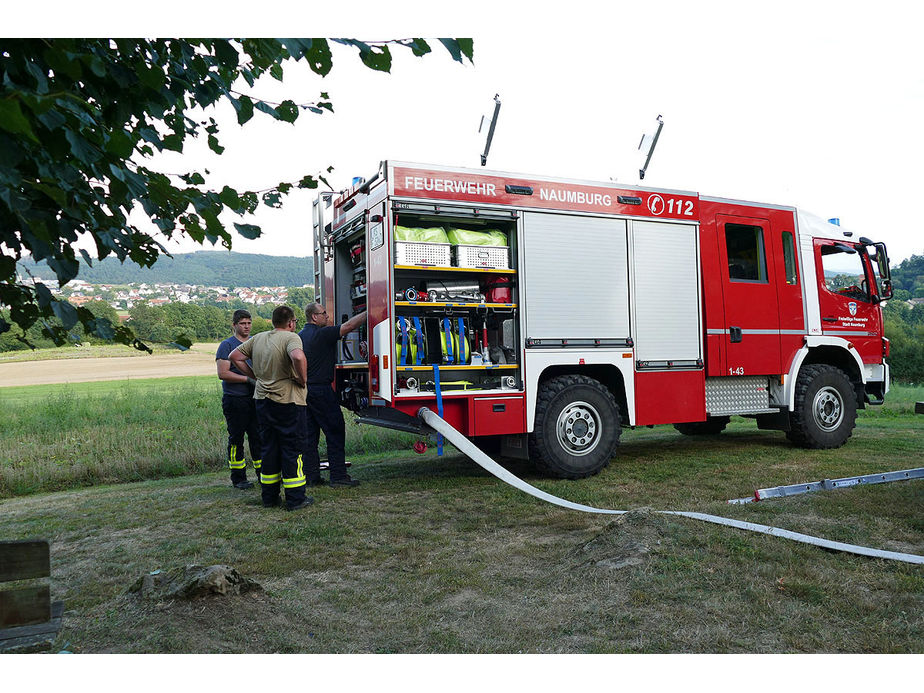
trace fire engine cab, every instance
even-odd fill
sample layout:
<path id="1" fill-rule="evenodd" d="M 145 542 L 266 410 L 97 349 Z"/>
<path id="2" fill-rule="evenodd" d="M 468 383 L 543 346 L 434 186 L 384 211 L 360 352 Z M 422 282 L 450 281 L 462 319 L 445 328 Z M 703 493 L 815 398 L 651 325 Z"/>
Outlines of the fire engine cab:
<path id="1" fill-rule="evenodd" d="M 673 424 L 683 435 L 718 434 L 734 415 L 756 419 L 758 428 L 784 431 L 794 444 L 812 448 L 837 448 L 851 436 L 858 408 L 881 403 L 889 388 L 888 341 L 883 335 L 881 304 L 892 296 L 886 247 L 791 207 L 722 199 L 689 192 L 387 161 L 374 176 L 340 193 L 322 193 L 314 203 L 315 285 L 318 299 L 339 322 L 367 309 L 367 326 L 343 340 L 334 384 L 343 406 L 357 413 L 360 422 L 424 434 L 432 432 L 416 415 L 426 406 L 482 448 L 504 456 L 528 458 L 544 473 L 565 478 L 582 478 L 601 470 L 615 453 L 622 427 Z"/>

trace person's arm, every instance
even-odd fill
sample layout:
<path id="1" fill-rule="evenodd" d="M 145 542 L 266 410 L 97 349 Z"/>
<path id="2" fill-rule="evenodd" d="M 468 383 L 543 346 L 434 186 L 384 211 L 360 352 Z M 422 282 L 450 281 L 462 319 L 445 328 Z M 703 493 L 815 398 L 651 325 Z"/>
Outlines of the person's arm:
<path id="1" fill-rule="evenodd" d="M 228 359 L 216 359 L 217 367 L 217 373 L 220 380 L 236 383 L 242 383 L 249 382 L 254 379 L 233 371 L 231 369 L 232 362 Z"/>
<path id="2" fill-rule="evenodd" d="M 307 379 L 307 360 L 303 351 L 301 348 L 294 348 L 289 351 L 289 356 L 296 374 L 295 380 L 301 387 L 305 387 Z"/>
<path id="3" fill-rule="evenodd" d="M 229 356 L 230 360 L 239 371 L 244 374 L 245 379 L 255 379 L 256 376 L 247 361 L 247 357 L 237 348 L 232 351 Z"/>
<path id="4" fill-rule="evenodd" d="M 359 328 L 363 324 L 365 323 L 367 315 L 367 311 L 363 311 L 345 322 L 340 327 L 340 336 L 342 337 Z"/>

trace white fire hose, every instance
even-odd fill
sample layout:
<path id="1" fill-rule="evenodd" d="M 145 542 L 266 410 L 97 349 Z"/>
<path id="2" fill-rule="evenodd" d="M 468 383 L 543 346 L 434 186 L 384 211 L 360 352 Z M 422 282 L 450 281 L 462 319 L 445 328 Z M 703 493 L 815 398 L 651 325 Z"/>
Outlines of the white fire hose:
<path id="1" fill-rule="evenodd" d="M 442 435 L 460 451 L 497 478 L 528 494 L 557 506 L 588 513 L 619 515 L 629 512 L 625 510 L 602 509 L 565 500 L 541 490 L 523 481 L 495 462 L 468 439 L 427 407 L 418 409 L 418 417 L 434 430 Z M 800 533 L 759 524 L 695 512 L 661 510 L 657 513 L 679 516 L 783 538 L 832 550 L 916 564 L 924 564 L 924 556 L 888 551 L 828 540 Z"/>

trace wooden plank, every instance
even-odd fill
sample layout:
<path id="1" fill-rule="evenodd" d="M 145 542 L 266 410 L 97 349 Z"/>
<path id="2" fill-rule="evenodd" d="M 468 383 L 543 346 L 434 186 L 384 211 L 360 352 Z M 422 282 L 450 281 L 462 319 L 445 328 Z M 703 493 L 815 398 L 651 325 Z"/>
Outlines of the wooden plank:
<path id="1" fill-rule="evenodd" d="M 46 584 L 38 587 L 26 587 L 18 589 L 0 591 L 0 628 L 29 625 L 46 622 L 51 618 L 50 590 Z"/>
<path id="2" fill-rule="evenodd" d="M 50 554 L 48 541 L 22 541 L 0 542 L 0 582 L 46 577 L 50 576 Z"/>
<path id="3" fill-rule="evenodd" d="M 47 650 L 56 638 L 62 622 L 63 602 L 57 601 L 52 604 L 52 617 L 50 621 L 41 624 L 4 629 L 0 630 L 0 652 L 11 652 L 18 653 L 35 652 Z"/>

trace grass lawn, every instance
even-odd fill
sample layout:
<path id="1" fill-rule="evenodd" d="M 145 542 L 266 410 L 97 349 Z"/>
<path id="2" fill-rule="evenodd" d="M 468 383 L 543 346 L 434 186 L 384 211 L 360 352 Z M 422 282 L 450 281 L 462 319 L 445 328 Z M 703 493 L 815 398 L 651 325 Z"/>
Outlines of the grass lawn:
<path id="1" fill-rule="evenodd" d="M 315 506 L 295 513 L 262 509 L 257 491 L 232 490 L 222 463 L 223 427 L 214 378 L 189 380 L 132 391 L 137 384 L 110 384 L 111 390 L 68 389 L 0 402 L 13 414 L 2 432 L 0 539 L 44 537 L 52 541 L 52 592 L 67 608 L 57 645 L 75 652 L 563 652 L 890 652 L 924 652 L 924 567 L 826 551 L 780 539 L 654 513 L 650 509 L 702 511 L 888 550 L 924 554 L 924 483 L 913 481 L 839 490 L 738 506 L 725 503 L 762 487 L 921 466 L 924 455 L 924 418 L 910 413 L 924 389 L 896 388 L 887 406 L 862 412 L 852 440 L 839 450 L 809 451 L 793 447 L 777 432 L 757 431 L 752 422 L 736 418 L 722 436 L 689 439 L 666 427 L 625 431 L 617 457 L 597 477 L 573 482 L 538 478 L 521 462 L 509 469 L 545 491 L 579 503 L 634 511 L 618 518 L 564 510 L 519 493 L 451 450 L 441 458 L 402 451 L 414 438 L 355 426 L 349 429 L 348 449 L 363 485 L 352 490 L 314 489 Z M 256 595 L 149 604 L 127 593 L 130 585 L 145 573 L 187 565 L 227 564 L 264 587 Z M 57 479 L 53 494 L 26 470 L 36 465 Z M 45 447 L 9 460 L 15 442 Z M 64 472 L 77 463 L 80 474 Z"/>

